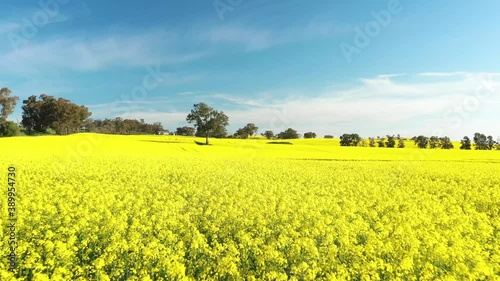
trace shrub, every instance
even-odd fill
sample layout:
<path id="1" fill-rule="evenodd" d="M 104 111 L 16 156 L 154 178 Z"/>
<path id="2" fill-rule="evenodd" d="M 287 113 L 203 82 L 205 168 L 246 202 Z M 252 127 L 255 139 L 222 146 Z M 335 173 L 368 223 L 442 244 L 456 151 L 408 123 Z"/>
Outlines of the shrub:
<path id="1" fill-rule="evenodd" d="M 9 137 L 16 136 L 20 135 L 20 130 L 19 126 L 15 123 L 11 121 L 7 121 L 3 123 L 0 123 L 0 137 Z"/>

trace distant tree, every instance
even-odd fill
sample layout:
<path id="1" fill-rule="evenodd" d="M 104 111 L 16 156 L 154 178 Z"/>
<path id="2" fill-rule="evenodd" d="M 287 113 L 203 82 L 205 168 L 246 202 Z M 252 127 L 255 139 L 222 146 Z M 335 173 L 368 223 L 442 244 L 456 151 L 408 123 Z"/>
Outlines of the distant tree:
<path id="1" fill-rule="evenodd" d="M 344 134 L 341 136 L 340 137 L 340 145 L 343 146 L 358 146 L 362 139 L 361 138 L 358 134 L 354 133 L 350 134 Z"/>
<path id="2" fill-rule="evenodd" d="M 264 133 L 260 134 L 268 139 L 273 139 L 275 136 L 273 131 L 269 130 L 265 131 Z"/>
<path id="3" fill-rule="evenodd" d="M 317 134 L 316 136 L 316 133 L 312 132 L 306 132 L 308 133 L 304 133 L 304 138 L 316 138 Z"/>
<path id="4" fill-rule="evenodd" d="M 335 137 L 332 135 L 325 135 L 324 138 L 327 139 L 332 139 Z"/>
<path id="5" fill-rule="evenodd" d="M 253 136 L 257 133 L 258 129 L 259 128 L 252 123 L 248 123 L 245 127 L 238 129 L 234 135 L 234 137 L 239 138 L 247 139 L 249 137 Z"/>
<path id="6" fill-rule="evenodd" d="M 377 137 L 377 141 L 378 147 L 385 147 L 385 138 L 383 138 Z"/>
<path id="7" fill-rule="evenodd" d="M 454 146 L 451 141 L 449 137 L 446 136 L 439 139 L 439 147 L 443 149 L 453 149 L 454 147 Z"/>
<path id="8" fill-rule="evenodd" d="M 461 145 L 460 149 L 465 150 L 470 150 L 471 148 L 471 141 L 469 137 L 468 136 L 464 136 L 464 137 L 461 141 Z"/>
<path id="9" fill-rule="evenodd" d="M 243 128 L 238 129 L 234 134 L 233 137 L 236 138 L 247 139 L 249 136 L 248 132 Z"/>
<path id="10" fill-rule="evenodd" d="M 279 139 L 296 139 L 300 138 L 300 136 L 297 132 L 297 131 L 291 128 L 289 128 L 283 132 L 280 132 L 277 137 Z"/>
<path id="11" fill-rule="evenodd" d="M 186 118 L 187 122 L 192 124 L 196 127 L 198 135 L 204 135 L 206 138 L 206 144 L 209 145 L 209 137 L 212 136 L 216 137 L 221 135 L 225 136 L 229 118 L 222 112 L 215 110 L 204 103 L 200 103 L 198 104 L 194 104 L 193 108 Z"/>
<path id="12" fill-rule="evenodd" d="M 405 148 L 405 139 L 400 137 L 398 134 L 398 148 Z"/>
<path id="13" fill-rule="evenodd" d="M 371 137 L 369 139 L 369 147 L 376 147 L 375 140 L 375 138 Z"/>
<path id="14" fill-rule="evenodd" d="M 496 143 L 494 139 L 493 141 L 493 137 L 491 135 L 487 137 L 487 148 L 488 150 L 492 150 L 495 146 Z"/>
<path id="15" fill-rule="evenodd" d="M 5 87 L 0 89 L 0 124 L 5 123 L 6 121 L 8 116 L 13 113 L 14 109 L 16 106 L 19 99 L 19 97 L 15 96 L 10 96 L 12 92 L 7 88 Z"/>
<path id="16" fill-rule="evenodd" d="M 169 134 L 169 131 L 164 129 L 162 124 L 160 122 L 156 122 L 151 125 L 150 125 L 148 129 L 148 133 L 150 133 L 150 132 L 156 135 L 161 134 L 159 133 L 164 133 Z"/>
<path id="17" fill-rule="evenodd" d="M 243 128 L 249 137 L 253 137 L 257 132 L 259 128 L 253 123 L 249 123 L 244 127 Z"/>
<path id="18" fill-rule="evenodd" d="M 369 146 L 369 142 L 365 139 L 361 139 L 359 143 L 358 142 L 358 146 L 363 147 L 367 147 Z"/>
<path id="19" fill-rule="evenodd" d="M 429 147 L 430 149 L 434 149 L 438 148 L 440 144 L 439 141 L 439 137 L 435 136 L 431 136 L 429 139 Z"/>
<path id="20" fill-rule="evenodd" d="M 419 136 L 414 138 L 414 141 L 418 148 L 424 149 L 427 148 L 427 147 L 429 143 L 429 139 L 426 137 L 422 135 Z"/>
<path id="21" fill-rule="evenodd" d="M 487 150 L 488 148 L 488 142 L 487 137 L 483 134 L 479 133 L 475 133 L 474 136 L 473 140 L 474 142 L 474 146 L 476 150 Z"/>
<path id="22" fill-rule="evenodd" d="M 386 147 L 390 148 L 394 148 L 396 145 L 396 143 L 394 135 L 393 136 L 387 135 L 386 136 L 387 138 Z"/>
<path id="23" fill-rule="evenodd" d="M 56 131 L 56 133 L 60 135 L 73 133 L 77 133 L 84 122 L 91 114 L 88 109 L 84 106 L 79 106 L 66 99 L 60 98 L 54 101 L 52 116 L 52 121 L 49 126 Z"/>
<path id="24" fill-rule="evenodd" d="M 84 106 L 79 106 L 66 99 L 62 98 L 56 99 L 55 97 L 42 94 L 39 101 L 35 96 L 30 96 L 27 100 L 23 100 L 23 104 L 22 108 L 23 112 L 22 119 L 22 124 L 27 130 L 30 135 L 32 131 L 45 132 L 50 128 L 56 131 L 57 134 L 66 134 L 79 132 L 86 119 L 90 118 L 91 112 Z"/>
<path id="25" fill-rule="evenodd" d="M 183 127 L 178 127 L 175 134 L 181 136 L 194 136 L 196 131 L 196 129 L 192 127 L 185 126 Z"/>

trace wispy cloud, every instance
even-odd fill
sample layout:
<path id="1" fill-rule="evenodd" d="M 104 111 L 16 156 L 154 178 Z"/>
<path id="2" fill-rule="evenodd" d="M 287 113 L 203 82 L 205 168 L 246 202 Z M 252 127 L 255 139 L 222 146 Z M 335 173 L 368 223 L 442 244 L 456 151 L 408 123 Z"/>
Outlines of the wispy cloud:
<path id="1" fill-rule="evenodd" d="M 63 71 L 67 70 L 82 71 L 91 71 L 107 69 L 114 67 L 137 67 L 155 64 L 183 64 L 199 60 L 221 52 L 227 52 L 228 48 L 244 52 L 264 50 L 280 44 L 284 44 L 321 37 L 330 36 L 335 32 L 331 26 L 325 23 L 312 23 L 308 25 L 281 30 L 269 28 L 245 27 L 236 24 L 230 25 L 206 25 L 198 24 L 193 27 L 193 31 L 188 31 L 178 28 L 174 29 L 154 28 L 147 31 L 116 27 L 91 34 L 85 32 L 59 35 L 55 37 L 47 37 L 38 35 L 27 44 L 15 49 L 0 49 L 0 67 L 5 71 L 27 75 L 49 71 Z M 0 33 L 21 28 L 18 23 L 8 22 L 0 26 Z M 54 21 L 64 21 L 70 19 L 63 14 L 51 19 Z M 122 32 L 126 29 L 127 33 Z"/>
<path id="2" fill-rule="evenodd" d="M 209 30 L 199 30 L 198 35 L 200 40 L 209 42 L 216 45 L 229 44 L 240 46 L 246 51 L 258 51 L 273 47 L 273 46 L 308 40 L 333 36 L 340 32 L 330 22 L 312 22 L 303 26 L 295 26 L 284 29 L 277 29 L 246 26 L 242 24 L 236 24 L 210 27 Z"/>
<path id="3" fill-rule="evenodd" d="M 261 101 L 253 99 L 247 99 L 239 97 L 229 95 L 225 94 L 210 94 L 208 95 L 204 95 L 200 96 L 200 98 L 209 99 L 215 99 L 228 101 L 234 104 L 247 106 L 256 107 L 264 107 L 267 105 L 264 105 Z"/>
<path id="4" fill-rule="evenodd" d="M 175 35 L 167 32 L 152 32 L 143 34 L 127 35 L 117 34 L 104 37 L 92 38 L 74 37 L 49 40 L 38 43 L 33 43 L 16 51 L 12 51 L 5 54 L 0 54 L 0 66 L 12 72 L 29 73 L 45 71 L 52 68 L 63 70 L 71 70 L 84 71 L 105 69 L 118 66 L 143 66 L 155 64 L 175 64 L 193 61 L 206 56 L 209 52 L 190 52 L 184 51 L 176 45 Z"/>
<path id="5" fill-rule="evenodd" d="M 292 98 L 288 97 L 280 100 L 272 99 L 244 99 L 241 95 L 217 93 L 199 95 L 206 99 L 223 100 L 230 105 L 218 102 L 218 106 L 230 116 L 231 129 L 235 129 L 249 122 L 255 122 L 262 130 L 269 129 L 277 131 L 292 127 L 302 132 L 314 131 L 320 134 L 339 134 L 347 132 L 358 132 L 365 136 L 373 136 L 399 133 L 405 136 L 420 134 L 431 135 L 438 127 L 445 134 L 456 139 L 465 134 L 471 134 L 477 130 L 500 135 L 500 131 L 492 132 L 490 117 L 495 113 L 500 102 L 500 95 L 483 88 L 483 95 L 479 97 L 477 108 L 471 111 L 464 107 L 472 98 L 477 97 L 477 90 L 486 80 L 493 89 L 500 89 L 500 79 L 490 76 L 480 75 L 471 79 L 473 72 L 470 77 L 464 77 L 460 80 L 429 83 L 421 81 L 411 82 L 396 82 L 383 75 L 374 78 L 364 79 L 347 89 L 336 91 L 328 91 L 316 96 L 303 95 Z M 180 125 L 184 123 L 186 112 L 180 114 L 178 110 L 172 110 L 172 113 L 152 112 L 146 107 L 139 107 L 133 112 L 138 116 L 144 115 L 153 118 L 162 118 L 149 121 L 161 121 L 165 124 Z M 460 126 L 454 122 L 462 115 Z M 485 80 L 476 79 L 478 77 Z"/>
<path id="6" fill-rule="evenodd" d="M 276 39 L 270 31 L 262 30 L 254 30 L 246 28 L 242 28 L 231 26 L 226 26 L 222 27 L 218 27 L 213 29 L 207 34 L 202 36 L 211 42 L 216 44 L 225 43 L 240 44 L 245 46 L 247 50 L 259 50 L 267 48 L 272 45 L 276 43 Z"/>
<path id="7" fill-rule="evenodd" d="M 419 73 L 420 76 L 435 77 L 447 77 L 458 76 L 462 76 L 466 74 L 466 72 L 426 72 L 424 73 Z"/>
<path id="8" fill-rule="evenodd" d="M 398 73 L 394 74 L 384 74 L 378 75 L 378 78 L 383 79 L 387 79 L 397 77 L 405 76 L 407 74 L 403 73 Z"/>
<path id="9" fill-rule="evenodd" d="M 14 22 L 6 22 L 0 24 L 0 35 L 6 34 L 10 32 L 12 32 L 18 30 L 22 27 L 21 24 Z"/>

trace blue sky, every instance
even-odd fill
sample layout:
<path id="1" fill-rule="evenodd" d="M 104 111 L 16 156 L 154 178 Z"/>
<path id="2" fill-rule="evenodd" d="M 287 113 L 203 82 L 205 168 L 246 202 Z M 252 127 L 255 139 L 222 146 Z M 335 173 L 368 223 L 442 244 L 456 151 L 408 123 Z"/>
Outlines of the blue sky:
<path id="1" fill-rule="evenodd" d="M 469 1 L 380 0 L 364 1 L 227 0 L 147 1 L 46 0 L 34 1 L 3 0 L 0 8 L 0 87 L 8 87 L 21 99 L 44 93 L 89 106 L 94 118 L 143 118 L 149 122 L 161 122 L 167 130 L 186 125 L 185 118 L 194 103 L 204 102 L 227 113 L 230 118 L 229 133 L 250 122 L 256 123 L 261 132 L 269 129 L 279 132 L 291 126 L 300 132 L 313 131 L 319 135 L 357 132 L 365 137 L 392 134 L 411 136 L 418 134 L 447 135 L 455 139 L 478 131 L 500 137 L 499 117 L 500 93 L 500 35 L 500 2 L 491 0 Z M 20 121 L 22 112 L 20 102 L 10 119 Z"/>

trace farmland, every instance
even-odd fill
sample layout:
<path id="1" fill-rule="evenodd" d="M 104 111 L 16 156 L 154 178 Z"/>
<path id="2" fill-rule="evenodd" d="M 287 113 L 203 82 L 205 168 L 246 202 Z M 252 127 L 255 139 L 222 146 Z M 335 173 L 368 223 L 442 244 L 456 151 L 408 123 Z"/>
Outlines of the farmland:
<path id="1" fill-rule="evenodd" d="M 197 145 L 194 138 L 170 136 L 114 136 L 91 134 L 79 134 L 68 136 L 25 137 L 0 139 L 0 154 L 2 191 L 0 223 L 7 226 L 7 168 L 12 165 L 16 170 L 18 271 L 15 275 L 8 271 L 7 261 L 0 263 L 0 280 L 11 280 L 323 280 L 498 280 L 500 272 L 500 151 L 420 150 L 409 144 L 405 149 L 340 147 L 337 139 L 290 140 L 293 145 L 266 144 L 266 140 L 243 140 L 213 139 L 210 146 Z M 0 233 L 0 255 L 8 256 L 7 229 Z"/>

